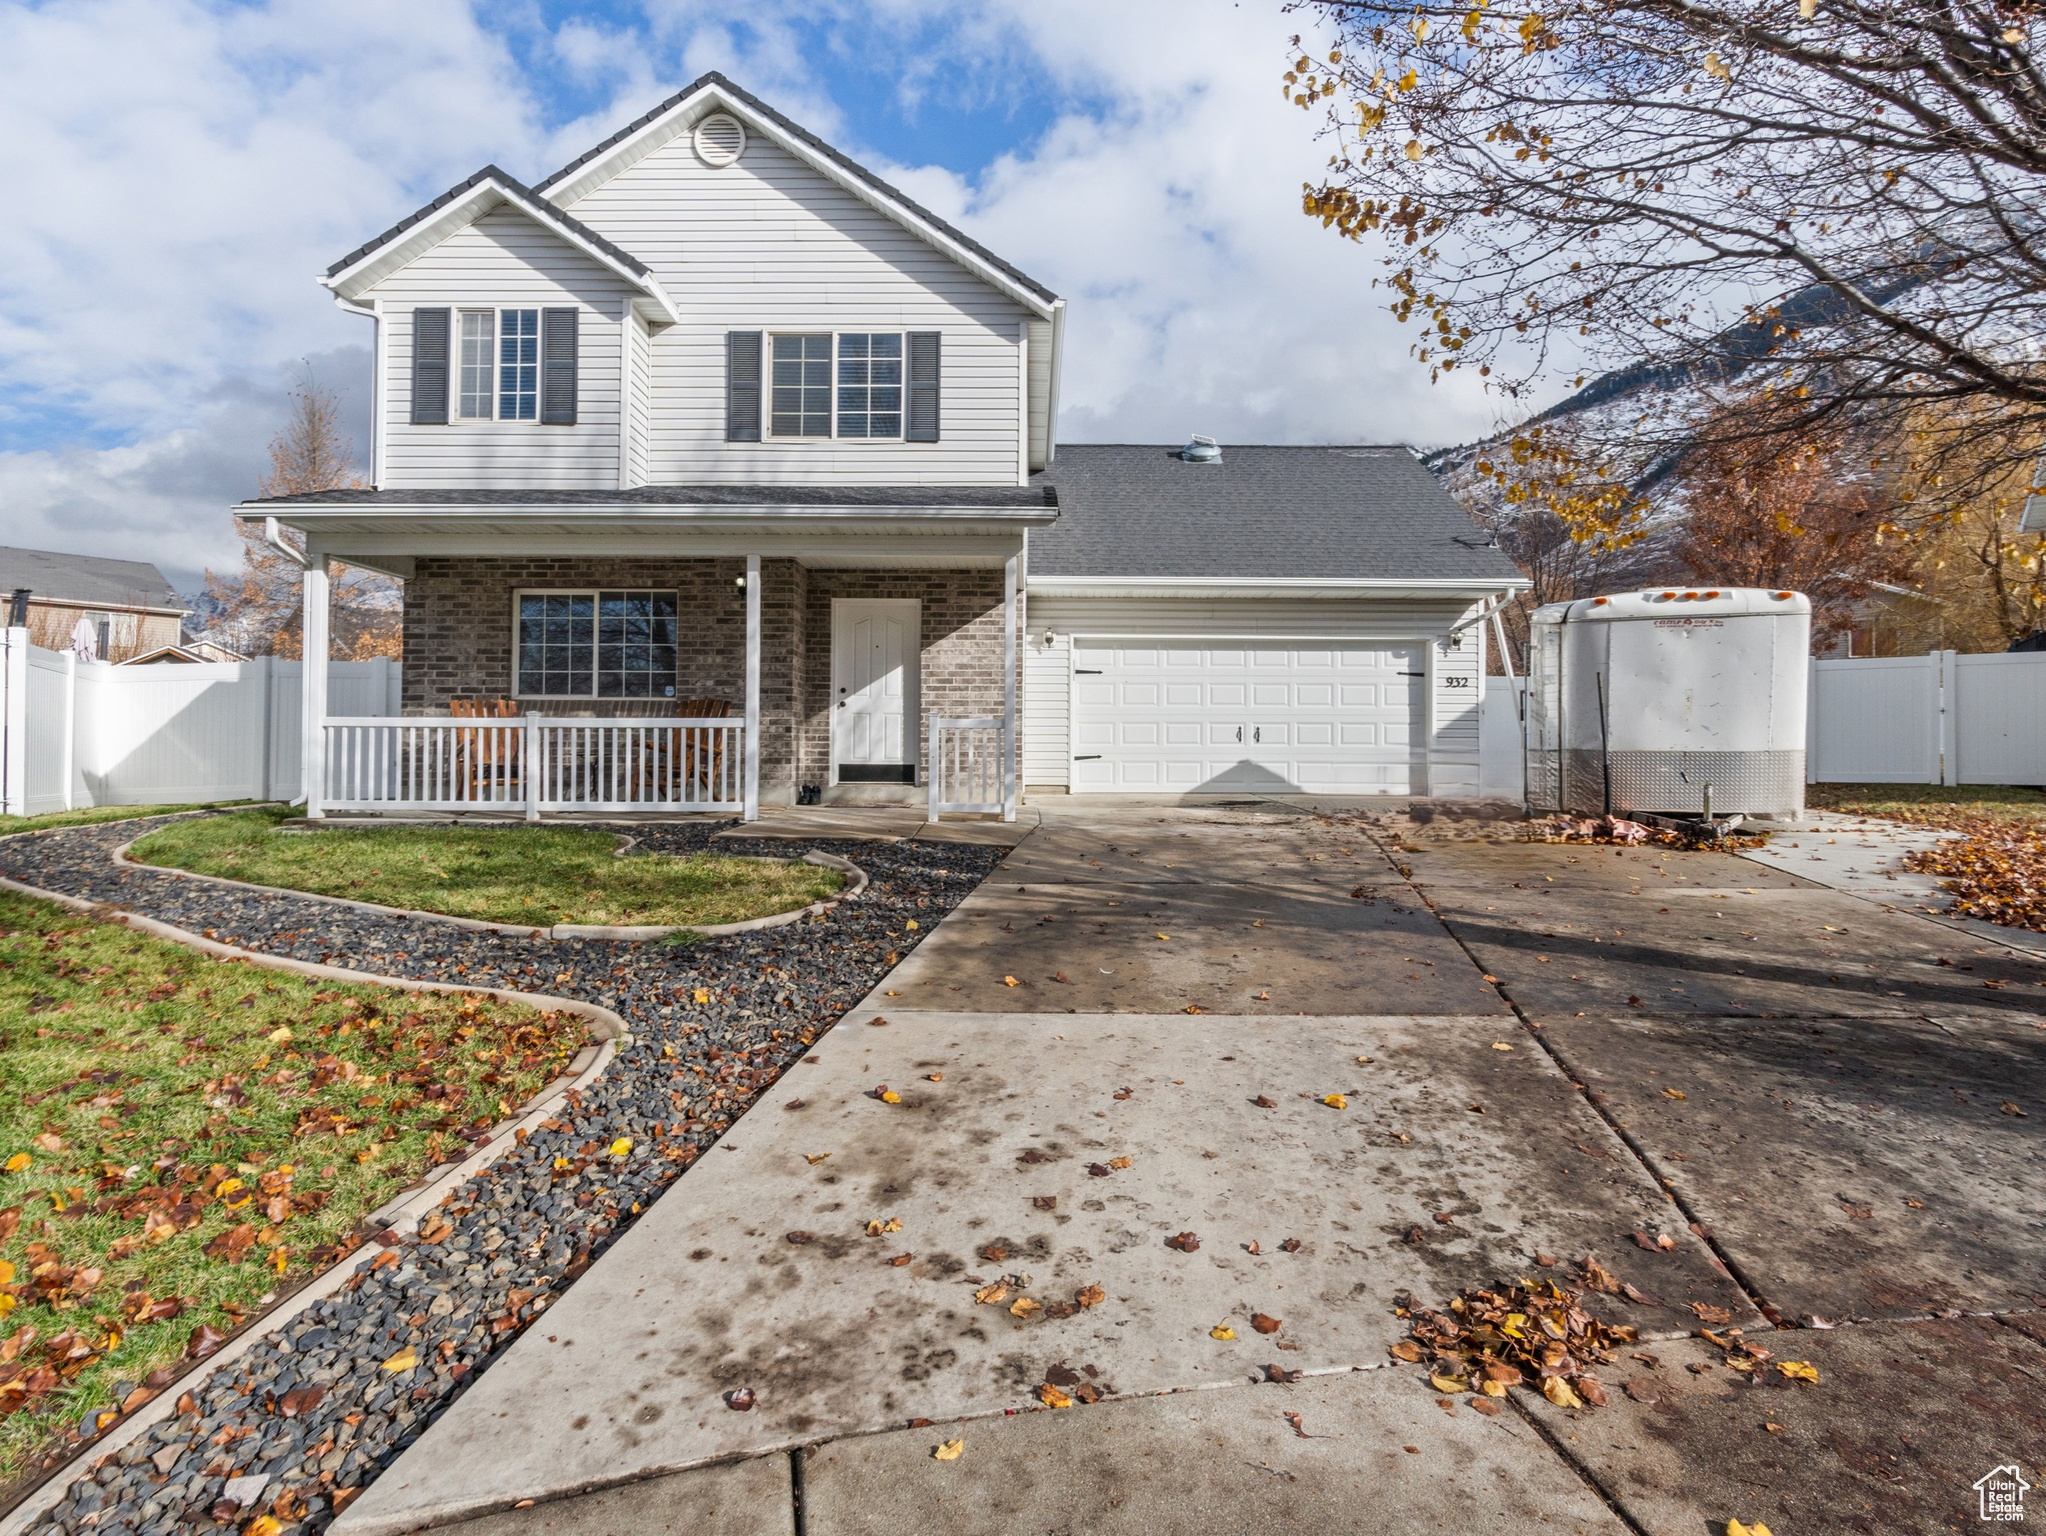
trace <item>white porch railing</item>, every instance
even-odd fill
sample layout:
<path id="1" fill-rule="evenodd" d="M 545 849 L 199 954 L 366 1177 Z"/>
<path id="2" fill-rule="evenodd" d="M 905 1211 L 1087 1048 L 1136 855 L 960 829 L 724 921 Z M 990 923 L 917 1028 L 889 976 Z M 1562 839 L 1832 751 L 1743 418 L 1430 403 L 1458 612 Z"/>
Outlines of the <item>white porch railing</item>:
<path id="1" fill-rule="evenodd" d="M 977 813 L 1011 815 L 1011 751 L 1003 717 L 952 718 L 933 716 L 929 717 L 928 814 L 933 820 L 946 813 Z"/>
<path id="2" fill-rule="evenodd" d="M 565 719 L 530 715 L 517 718 L 328 718 L 324 723 L 320 811 L 520 810 L 531 820 L 548 811 L 744 812 L 744 719 Z"/>

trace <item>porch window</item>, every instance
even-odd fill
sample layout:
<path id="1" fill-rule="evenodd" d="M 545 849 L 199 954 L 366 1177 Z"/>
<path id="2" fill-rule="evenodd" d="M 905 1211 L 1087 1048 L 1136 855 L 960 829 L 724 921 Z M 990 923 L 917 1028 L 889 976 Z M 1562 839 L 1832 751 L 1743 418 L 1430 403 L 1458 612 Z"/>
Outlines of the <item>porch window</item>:
<path id="1" fill-rule="evenodd" d="M 490 419 L 493 415 L 493 364 L 495 316 L 491 310 L 463 311 L 460 316 L 459 395 L 458 413 L 462 419 Z"/>
<path id="2" fill-rule="evenodd" d="M 506 309 L 500 313 L 499 340 L 498 415 L 501 420 L 537 420 L 540 353 L 540 311 L 536 309 Z"/>
<path id="3" fill-rule="evenodd" d="M 903 339 L 901 333 L 848 333 L 838 336 L 838 436 L 842 438 L 896 438 L 902 436 Z"/>
<path id="4" fill-rule="evenodd" d="M 674 698 L 678 597 L 672 590 L 520 593 L 517 600 L 517 694 L 527 697 Z"/>
<path id="5" fill-rule="evenodd" d="M 831 433 L 831 335 L 777 335 L 773 337 L 771 393 L 771 433 L 775 436 L 829 437 Z"/>

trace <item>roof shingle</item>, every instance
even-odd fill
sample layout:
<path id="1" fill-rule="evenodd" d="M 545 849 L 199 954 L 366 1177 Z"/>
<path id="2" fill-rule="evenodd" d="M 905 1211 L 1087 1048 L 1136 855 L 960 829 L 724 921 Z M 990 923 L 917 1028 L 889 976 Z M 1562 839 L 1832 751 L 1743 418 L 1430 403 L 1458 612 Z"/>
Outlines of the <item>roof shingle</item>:
<path id="1" fill-rule="evenodd" d="M 1030 563 L 1032 577 L 1453 580 L 1513 580 L 1519 571 L 1406 448 L 1397 446 L 1225 446 L 1218 463 L 1185 463 L 1175 445 L 1065 444 L 1051 467 L 1032 481 L 1056 489 L 1062 514 L 1057 524 L 1031 536 Z"/>

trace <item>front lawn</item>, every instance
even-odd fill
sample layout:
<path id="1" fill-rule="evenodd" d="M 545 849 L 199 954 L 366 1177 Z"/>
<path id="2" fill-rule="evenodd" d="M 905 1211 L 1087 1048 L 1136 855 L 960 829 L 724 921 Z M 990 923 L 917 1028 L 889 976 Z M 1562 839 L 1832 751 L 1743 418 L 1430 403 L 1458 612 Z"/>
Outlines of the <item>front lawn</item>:
<path id="1" fill-rule="evenodd" d="M 208 810 L 250 804 L 244 801 L 184 805 L 140 806 L 110 805 L 55 812 L 29 817 L 0 814 L 0 836 L 53 828 L 91 825 L 199 810 Z"/>
<path id="2" fill-rule="evenodd" d="M 362 1218 L 433 1165 L 465 1152 L 465 1135 L 498 1122 L 560 1074 L 584 1040 L 580 1019 L 462 997 L 324 984 L 219 960 L 39 901 L 0 892 L 0 1445 L 0 1482 L 25 1472 L 107 1411 L 147 1400 L 185 1358 L 201 1357 L 291 1278 L 303 1277 L 346 1251 Z"/>
<path id="3" fill-rule="evenodd" d="M 1960 837 L 1906 859 L 1906 868 L 1943 877 L 1956 900 L 1949 913 L 2046 932 L 2046 791 L 2013 786 L 1827 785 L 1808 786 L 1808 803 L 1812 808 L 1870 816 L 1960 833 Z"/>
<path id="4" fill-rule="evenodd" d="M 801 863 L 715 855 L 616 857 L 620 837 L 605 830 L 558 826 L 352 828 L 296 833 L 277 826 L 292 813 L 285 807 L 264 808 L 173 823 L 139 841 L 130 852 L 137 860 L 274 886 L 483 920 L 533 924 L 716 925 L 792 910 L 834 894 L 844 882 L 839 872 Z"/>

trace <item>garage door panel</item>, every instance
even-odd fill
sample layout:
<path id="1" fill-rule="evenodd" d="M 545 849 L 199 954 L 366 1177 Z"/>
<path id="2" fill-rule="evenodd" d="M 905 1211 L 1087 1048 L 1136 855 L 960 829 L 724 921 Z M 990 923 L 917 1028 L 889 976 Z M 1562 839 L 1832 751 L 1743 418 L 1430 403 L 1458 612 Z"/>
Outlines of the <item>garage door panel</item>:
<path id="1" fill-rule="evenodd" d="M 1421 726 L 1418 693 L 1400 673 L 1422 670 L 1417 647 L 1323 641 L 1299 646 L 1185 642 L 1114 645 L 1096 641 L 1074 643 L 1075 671 L 1101 674 L 1075 677 L 1075 787 L 1110 790 L 1233 790 L 1404 793 L 1413 787 L 1413 746 Z"/>

